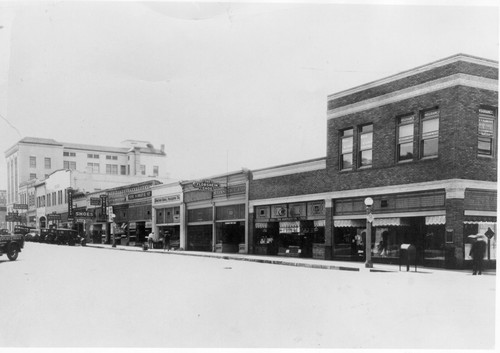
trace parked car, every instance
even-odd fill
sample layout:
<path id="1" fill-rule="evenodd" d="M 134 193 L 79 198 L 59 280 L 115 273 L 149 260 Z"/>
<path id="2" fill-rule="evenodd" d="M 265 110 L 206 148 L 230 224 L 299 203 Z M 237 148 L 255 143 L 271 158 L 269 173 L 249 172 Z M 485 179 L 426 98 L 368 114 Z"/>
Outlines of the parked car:
<path id="1" fill-rule="evenodd" d="M 55 229 L 47 229 L 45 228 L 40 230 L 40 235 L 39 242 L 44 243 L 53 244 L 56 236 Z"/>
<path id="2" fill-rule="evenodd" d="M 56 229 L 55 232 L 55 237 L 54 242 L 59 245 L 69 245 L 73 246 L 77 244 L 80 244 L 81 242 L 80 236 L 79 236 L 77 231 L 69 229 Z"/>
<path id="3" fill-rule="evenodd" d="M 37 230 L 35 230 L 30 232 L 25 235 L 25 241 L 32 242 L 39 242 L 40 238 L 39 231 Z"/>
<path id="4" fill-rule="evenodd" d="M 7 229 L 4 228 L 0 229 L 0 235 L 10 235 L 10 233 L 8 229 Z"/>

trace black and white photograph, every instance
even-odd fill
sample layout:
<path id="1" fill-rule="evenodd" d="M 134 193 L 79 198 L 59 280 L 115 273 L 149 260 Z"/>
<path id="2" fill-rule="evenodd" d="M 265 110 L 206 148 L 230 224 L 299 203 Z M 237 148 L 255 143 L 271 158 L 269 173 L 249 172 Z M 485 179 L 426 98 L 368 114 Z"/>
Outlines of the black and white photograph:
<path id="1" fill-rule="evenodd" d="M 447 351 L 485 352 L 498 350 L 497 238 L 499 1 L 493 0 L 167 1 L 133 1 L 73 0 L 0 1 L 0 223 L 0 351 L 176 351 L 180 350 L 376 352 Z"/>

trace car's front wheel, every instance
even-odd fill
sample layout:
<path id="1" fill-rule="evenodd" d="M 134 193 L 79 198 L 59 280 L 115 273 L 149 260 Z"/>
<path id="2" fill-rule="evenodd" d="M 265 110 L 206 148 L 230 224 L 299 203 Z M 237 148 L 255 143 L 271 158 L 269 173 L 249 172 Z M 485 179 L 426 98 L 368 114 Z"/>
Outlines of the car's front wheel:
<path id="1" fill-rule="evenodd" d="M 15 261 L 17 258 L 19 253 L 17 245 L 13 244 L 10 244 L 8 248 L 7 255 L 10 261 Z"/>

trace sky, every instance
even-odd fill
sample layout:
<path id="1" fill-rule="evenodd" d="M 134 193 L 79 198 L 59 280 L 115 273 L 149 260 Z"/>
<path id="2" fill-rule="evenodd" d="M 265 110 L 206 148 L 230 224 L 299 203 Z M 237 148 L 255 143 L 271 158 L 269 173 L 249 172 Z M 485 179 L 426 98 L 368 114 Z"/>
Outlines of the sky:
<path id="1" fill-rule="evenodd" d="M 400 1 L 246 2 L 166 2 L 101 1 L 11 2 L 0 0 L 0 149 L 2 154 L 24 136 L 50 138 L 63 142 L 116 146 L 126 139 L 148 140 L 158 148 L 164 143 L 170 177 L 181 180 L 203 178 L 245 168 L 258 169 L 326 156 L 326 108 L 328 95 L 354 87 L 460 53 L 498 60 L 498 1 L 423 1 Z M 6 163 L 3 155 L 0 167 L 0 189 L 6 189 Z"/>

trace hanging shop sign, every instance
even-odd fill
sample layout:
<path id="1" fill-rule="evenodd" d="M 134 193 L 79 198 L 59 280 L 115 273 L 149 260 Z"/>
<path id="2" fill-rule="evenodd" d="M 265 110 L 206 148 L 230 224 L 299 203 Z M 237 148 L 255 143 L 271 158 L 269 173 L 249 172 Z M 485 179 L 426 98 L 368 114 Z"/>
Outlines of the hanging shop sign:
<path id="1" fill-rule="evenodd" d="M 90 205 L 95 206 L 100 206 L 101 204 L 101 199 L 96 197 L 91 197 L 90 200 Z"/>
<path id="2" fill-rule="evenodd" d="M 74 217 L 73 212 L 73 189 L 69 188 L 67 190 L 68 212 L 68 218 L 72 218 Z"/>
<path id="3" fill-rule="evenodd" d="M 47 218 L 50 222 L 50 220 L 61 220 L 61 214 L 53 213 L 54 214 L 49 214 L 48 213 Z"/>
<path id="4" fill-rule="evenodd" d="M 140 193 L 129 194 L 128 196 L 128 200 L 134 200 L 144 198 L 151 197 L 152 193 L 150 189 L 149 191 L 140 192 Z"/>
<path id="5" fill-rule="evenodd" d="M 28 209 L 28 205 L 26 204 L 15 204 L 17 203 L 13 204 L 13 209 Z"/>
<path id="6" fill-rule="evenodd" d="M 74 211 L 74 217 L 77 218 L 93 218 L 94 216 L 94 212 L 92 211 Z"/>
<path id="7" fill-rule="evenodd" d="M 221 184 L 208 179 L 203 179 L 205 180 L 196 181 L 192 184 L 194 188 L 201 190 L 212 190 L 215 188 L 219 188 Z"/>

